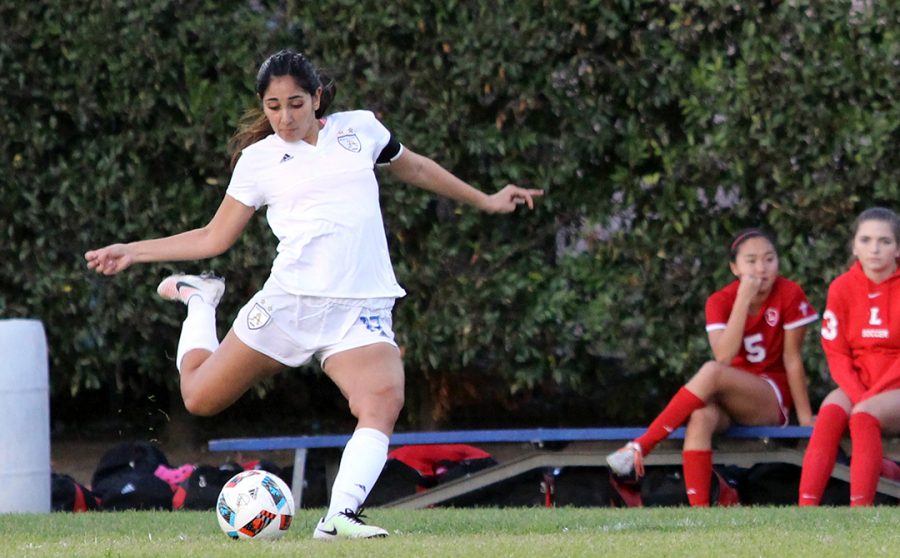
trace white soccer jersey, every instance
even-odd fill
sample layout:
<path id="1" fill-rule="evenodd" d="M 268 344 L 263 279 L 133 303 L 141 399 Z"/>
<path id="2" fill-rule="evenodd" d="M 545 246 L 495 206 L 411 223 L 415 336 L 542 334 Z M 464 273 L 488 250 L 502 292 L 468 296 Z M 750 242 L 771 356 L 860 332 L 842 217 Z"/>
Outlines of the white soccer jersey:
<path id="1" fill-rule="evenodd" d="M 379 189 L 374 170 L 376 160 L 391 138 L 390 132 L 368 110 L 330 114 L 320 130 L 315 147 L 303 141 L 287 143 L 275 133 L 244 149 L 235 169 L 226 193 L 243 204 L 256 208 L 266 205 L 268 223 L 279 242 L 270 277 L 286 292 L 299 295 L 344 298 L 400 297 L 406 295 L 393 273 L 379 202 Z"/>

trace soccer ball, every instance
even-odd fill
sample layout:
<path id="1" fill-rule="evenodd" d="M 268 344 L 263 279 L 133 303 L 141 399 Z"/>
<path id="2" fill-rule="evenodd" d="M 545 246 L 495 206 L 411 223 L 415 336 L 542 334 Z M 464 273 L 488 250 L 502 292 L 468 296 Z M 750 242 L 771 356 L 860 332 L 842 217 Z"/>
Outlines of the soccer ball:
<path id="1" fill-rule="evenodd" d="M 274 474 L 261 470 L 248 470 L 237 474 L 224 485 L 217 500 L 216 513 L 219 525 L 225 534 L 234 539 L 246 539 L 277 538 L 283 535 L 290 526 L 294 512 L 293 497 L 286 483 Z"/>

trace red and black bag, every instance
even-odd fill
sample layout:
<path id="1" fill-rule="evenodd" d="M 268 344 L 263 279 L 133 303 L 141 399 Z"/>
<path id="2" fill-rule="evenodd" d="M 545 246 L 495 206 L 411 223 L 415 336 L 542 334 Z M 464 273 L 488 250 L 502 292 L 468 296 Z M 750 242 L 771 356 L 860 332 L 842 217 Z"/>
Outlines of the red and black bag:
<path id="1" fill-rule="evenodd" d="M 91 511 L 100 509 L 100 502 L 93 492 L 76 481 L 70 475 L 51 473 L 51 509 L 55 512 L 80 512 Z"/>

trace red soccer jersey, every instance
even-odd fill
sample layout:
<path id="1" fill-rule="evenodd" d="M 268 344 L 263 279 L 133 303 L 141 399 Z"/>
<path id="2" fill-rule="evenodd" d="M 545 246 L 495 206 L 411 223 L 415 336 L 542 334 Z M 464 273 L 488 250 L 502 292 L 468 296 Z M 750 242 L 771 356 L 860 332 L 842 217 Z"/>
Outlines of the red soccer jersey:
<path id="1" fill-rule="evenodd" d="M 829 287 L 826 311 L 823 315 L 822 342 L 832 377 L 854 404 L 873 395 L 891 389 L 900 389 L 900 305 L 900 269 L 883 282 L 875 284 L 865 275 L 859 262 L 855 262 L 849 270 L 835 279 Z M 893 320 L 898 320 L 897 328 L 893 326 Z"/>
<path id="2" fill-rule="evenodd" d="M 748 315 L 744 330 L 743 345 L 731 362 L 731 366 L 756 374 L 787 374 L 783 359 L 784 341 L 784 331 L 804 326 L 818 319 L 818 314 L 809 302 L 803 290 L 798 284 L 782 277 L 777 277 L 770 293 L 755 315 Z M 733 307 L 740 281 L 736 280 L 727 286 L 711 295 L 706 304 L 706 331 L 724 330 Z"/>

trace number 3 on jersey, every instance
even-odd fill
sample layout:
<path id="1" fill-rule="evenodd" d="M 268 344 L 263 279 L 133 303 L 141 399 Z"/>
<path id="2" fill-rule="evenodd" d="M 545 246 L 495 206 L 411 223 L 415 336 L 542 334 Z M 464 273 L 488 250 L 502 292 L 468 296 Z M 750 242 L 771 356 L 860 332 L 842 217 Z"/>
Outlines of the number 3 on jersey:
<path id="1" fill-rule="evenodd" d="M 821 332 L 822 337 L 828 341 L 832 341 L 837 337 L 838 329 L 838 321 L 835 314 L 830 310 L 826 310 L 823 315 L 823 324 Z"/>
<path id="2" fill-rule="evenodd" d="M 765 347 L 761 345 L 763 341 L 763 336 L 760 332 L 753 335 L 745 337 L 743 341 L 745 350 L 747 354 L 747 361 L 753 363 L 758 363 L 764 361 L 766 357 L 766 352 Z"/>

